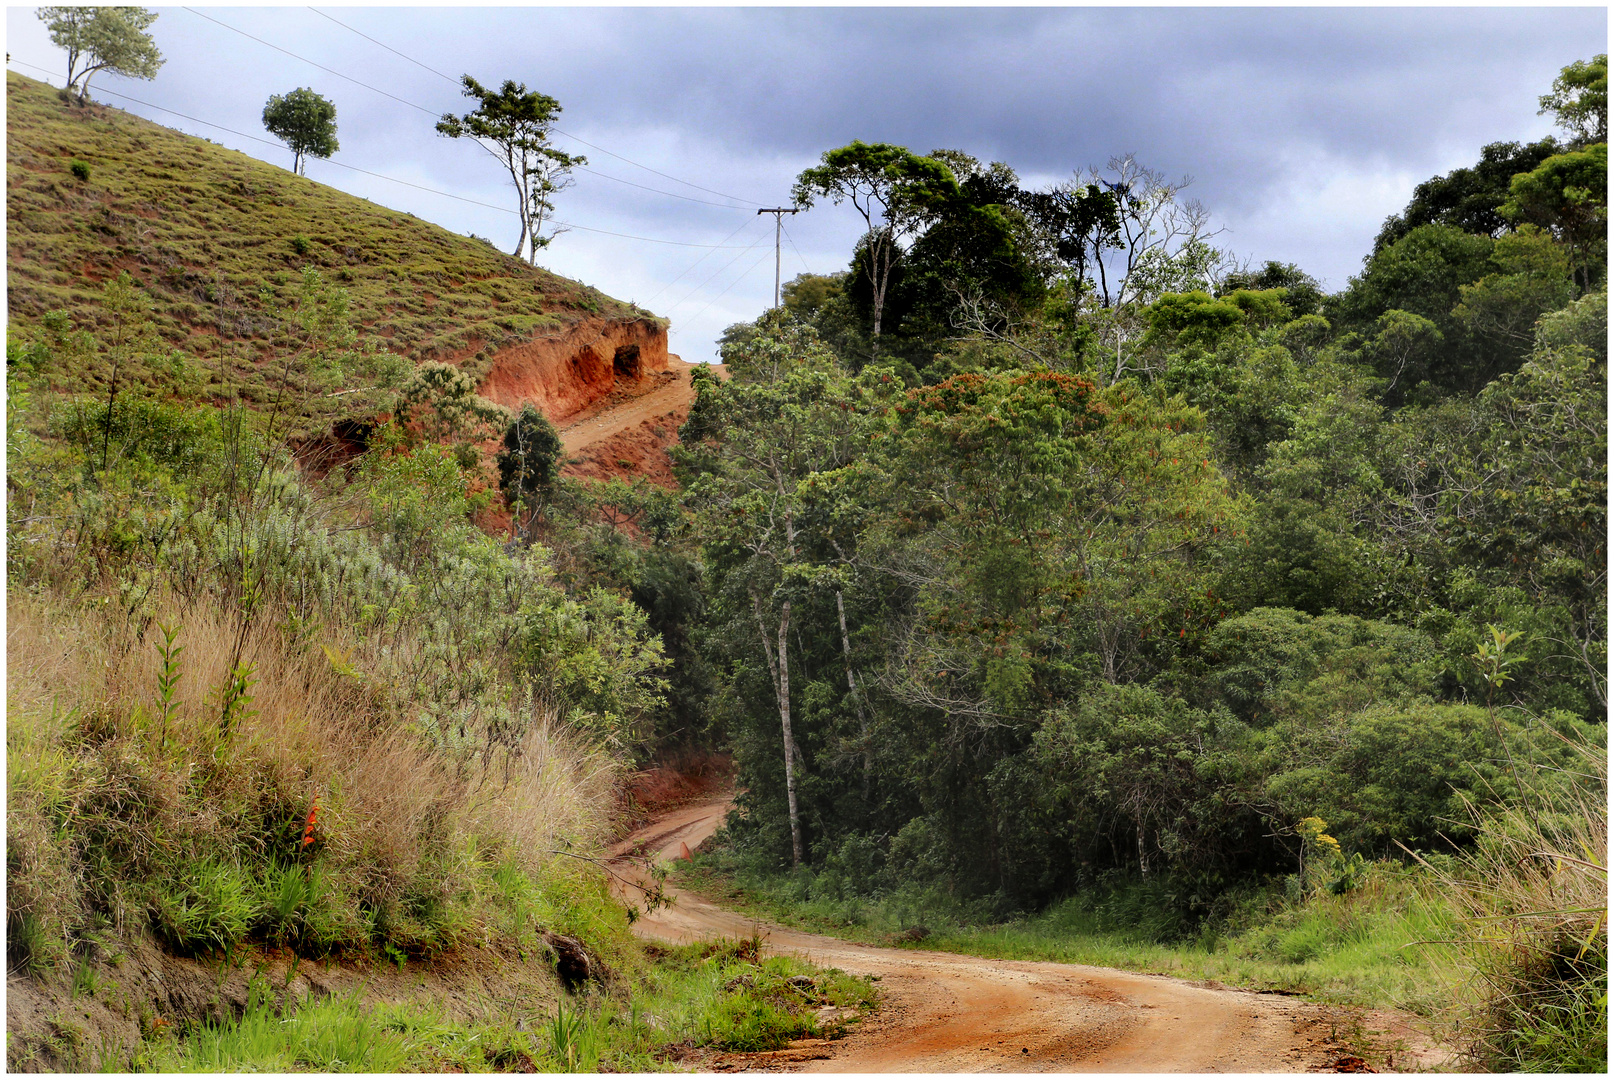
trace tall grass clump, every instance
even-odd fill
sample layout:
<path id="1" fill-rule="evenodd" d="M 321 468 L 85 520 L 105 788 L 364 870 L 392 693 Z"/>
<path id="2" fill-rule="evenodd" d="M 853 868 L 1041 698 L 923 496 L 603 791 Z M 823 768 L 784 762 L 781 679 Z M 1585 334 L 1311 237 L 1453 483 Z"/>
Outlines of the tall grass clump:
<path id="1" fill-rule="evenodd" d="M 661 645 L 629 602 L 609 593 L 573 596 L 558 584 L 544 548 L 509 551 L 473 527 L 478 483 L 442 448 L 384 439 L 354 466 L 317 483 L 297 474 L 276 418 L 236 406 L 192 408 L 150 398 L 94 404 L 37 392 L 11 367 L 8 404 L 7 920 L 10 967 L 44 972 L 86 952 L 99 935 L 151 932 L 181 954 L 228 953 L 250 940 L 291 947 L 308 956 L 364 949 L 419 956 L 505 928 L 516 947 L 543 927 L 583 937 L 606 953 L 626 947 L 625 917 L 583 861 L 605 836 L 619 766 L 660 691 Z"/>
<path id="2" fill-rule="evenodd" d="M 1581 746 L 1578 754 L 1583 772 L 1571 777 L 1538 778 L 1526 799 L 1481 816 L 1478 841 L 1452 871 L 1439 874 L 1439 889 L 1463 922 L 1457 943 L 1463 964 L 1452 972 L 1459 1003 L 1453 1016 L 1473 1066 L 1493 1071 L 1605 1071 L 1607 1064 L 1608 989 L 1607 758 L 1601 747 Z"/>

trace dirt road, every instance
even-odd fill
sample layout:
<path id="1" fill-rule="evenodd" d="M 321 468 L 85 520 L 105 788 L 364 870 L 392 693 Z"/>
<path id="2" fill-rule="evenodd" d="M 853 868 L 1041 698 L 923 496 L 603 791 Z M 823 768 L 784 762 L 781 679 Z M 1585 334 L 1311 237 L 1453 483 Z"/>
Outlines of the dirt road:
<path id="1" fill-rule="evenodd" d="M 725 1063 L 745 1068 L 849 1072 L 921 1071 L 1016 1072 L 1297 1072 L 1327 1070 L 1348 1054 L 1332 1033 L 1349 1019 L 1338 1010 L 1278 995 L 1197 986 L 1180 980 L 1080 965 L 990 960 L 946 953 L 867 946 L 759 923 L 675 889 L 675 905 L 639 918 L 634 928 L 642 937 L 678 943 L 721 937 L 747 937 L 759 928 L 769 951 L 800 956 L 818 964 L 880 979 L 882 1010 L 843 1040 Z M 680 809 L 639 830 L 614 850 L 618 855 L 637 849 L 673 860 L 694 849 L 717 829 L 730 804 L 725 800 Z"/>
<path id="2" fill-rule="evenodd" d="M 669 358 L 668 371 L 655 373 L 644 380 L 643 393 L 616 391 L 592 407 L 570 418 L 558 426 L 564 452 L 569 455 L 577 455 L 593 444 L 619 433 L 639 426 L 642 422 L 687 409 L 693 398 L 691 375 L 695 365 Z"/>
<path id="3" fill-rule="evenodd" d="M 566 475 L 594 479 L 642 477 L 662 486 L 672 486 L 674 482 L 666 448 L 673 444 L 694 400 L 692 373 L 697 366 L 670 356 L 666 371 L 653 372 L 641 379 L 626 382 L 587 409 L 558 424 L 563 452 L 570 462 L 563 468 Z M 720 378 L 725 374 L 719 364 L 712 369 Z"/>

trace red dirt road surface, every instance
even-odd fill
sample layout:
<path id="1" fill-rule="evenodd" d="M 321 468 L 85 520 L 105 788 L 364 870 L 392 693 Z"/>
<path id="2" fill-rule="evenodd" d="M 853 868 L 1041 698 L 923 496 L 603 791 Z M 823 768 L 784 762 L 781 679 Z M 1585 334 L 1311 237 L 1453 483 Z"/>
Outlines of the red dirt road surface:
<path id="1" fill-rule="evenodd" d="M 669 355 L 666 369 L 626 383 L 592 406 L 557 425 L 564 454 L 572 461 L 565 468 L 566 475 L 595 479 L 643 477 L 666 488 L 674 485 L 670 462 L 664 451 L 676 442 L 678 429 L 686 420 L 694 396 L 691 375 L 696 366 Z M 720 365 L 713 369 L 722 377 Z"/>
<path id="2" fill-rule="evenodd" d="M 1381 1014 L 1355 1014 L 1285 996 L 1195 985 L 1181 980 L 1081 965 L 987 959 L 938 952 L 868 946 L 769 925 L 718 907 L 687 892 L 673 890 L 675 905 L 642 916 L 634 925 L 640 937 L 676 943 L 764 934 L 766 951 L 799 956 L 819 965 L 879 978 L 881 1010 L 838 1042 L 810 1040 L 774 1054 L 725 1055 L 709 1067 L 726 1069 L 856 1072 L 919 1071 L 1004 1072 L 1328 1072 L 1351 1052 L 1333 1036 L 1356 1018 L 1368 1024 L 1405 1019 Z M 638 851 L 670 861 L 714 834 L 732 803 L 726 800 L 681 808 L 640 829 L 612 851 L 619 856 Z M 1403 1050 L 1395 1055 L 1409 1068 L 1434 1061 Z M 625 859 L 618 872 L 633 873 Z"/>

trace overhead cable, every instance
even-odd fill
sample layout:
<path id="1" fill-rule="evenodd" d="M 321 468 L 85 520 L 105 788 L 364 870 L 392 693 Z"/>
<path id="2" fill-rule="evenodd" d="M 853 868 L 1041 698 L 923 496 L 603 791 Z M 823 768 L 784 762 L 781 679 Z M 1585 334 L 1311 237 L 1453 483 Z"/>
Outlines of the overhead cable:
<path id="1" fill-rule="evenodd" d="M 743 209 L 750 209 L 759 204 L 752 200 L 704 187 L 649 167 L 626 157 L 580 138 L 557 127 L 551 129 L 561 135 L 597 151 L 664 178 L 683 185 L 736 202 L 746 204 Z M 412 57 L 365 34 L 351 26 L 310 6 L 309 10 L 329 20 L 385 50 L 406 60 L 413 64 L 458 86 L 462 85 L 461 80 L 452 77 Z M 672 193 L 640 185 L 590 169 L 585 168 L 581 170 L 589 172 L 626 184 L 672 197 L 679 198 L 690 198 Z M 299 59 L 305 59 L 271 44 L 270 47 Z M 240 30 L 236 31 L 266 45 L 270 44 Z M 403 102 L 421 111 L 430 112 L 422 107 L 409 102 Z M 382 93 L 399 101 L 403 100 L 385 92 L 377 90 L 376 92 Z M 230 29 L 235 29 L 219 21 L 218 25 L 225 26 Z M 311 61 L 303 60 L 317 67 L 321 67 Z M 707 203 L 707 205 L 722 205 L 724 204 Z M 698 202 L 703 202 L 703 200 L 690 200 Z M 362 86 L 367 84 L 358 83 Z M 345 78 L 348 76 L 339 76 Z M 366 87 L 372 89 L 376 88 Z"/>
<path id="2" fill-rule="evenodd" d="M 676 310 L 681 307 L 713 281 L 725 272 L 746 253 L 765 241 L 765 229 L 754 241 L 711 275 L 669 308 L 669 312 Z"/>
<path id="3" fill-rule="evenodd" d="M 428 115 L 437 116 L 441 115 L 432 110 L 374 86 L 353 78 L 221 21 L 186 7 L 184 9 L 218 25 L 323 71 L 399 102 Z M 577 166 L 577 170 L 665 196 L 730 209 L 751 209 L 751 205 L 736 207 L 702 200 L 625 180 L 586 166 Z M 394 49 L 315 9 L 309 9 L 378 46 L 458 85 L 458 81 Z M 641 165 L 568 134 L 557 127 L 553 129 L 556 133 L 652 172 L 657 171 Z M 678 182 L 733 200 L 745 202 L 732 196 L 702 188 L 663 173 L 656 173 Z"/>
<path id="4" fill-rule="evenodd" d="M 425 70 L 459 86 L 460 80 L 435 69 L 367 35 L 353 27 L 313 7 L 308 9 L 372 43 L 420 67 Z"/>
<path id="5" fill-rule="evenodd" d="M 746 228 L 754 223 L 755 217 L 745 220 L 718 245 L 709 250 L 693 263 L 673 278 L 663 284 L 643 305 L 648 308 L 654 300 L 711 256 L 712 250 L 717 250 L 727 245 L 729 241 Z"/>
<path id="6" fill-rule="evenodd" d="M 689 318 L 688 322 L 692 324 L 697 320 L 730 290 L 764 262 L 766 254 L 765 250 L 762 255 L 749 267 L 723 290 L 709 300 L 705 306 Z"/>
<path id="7" fill-rule="evenodd" d="M 333 159 L 314 159 L 351 171 L 454 200 L 512 215 L 518 214 L 507 207 L 487 203 L 358 167 Z M 105 94 L 262 144 L 280 149 L 289 149 L 282 143 L 265 139 L 104 88 L 99 88 L 97 94 Z M 724 243 L 716 245 L 658 239 L 600 229 L 563 221 L 555 220 L 554 224 L 568 228 L 621 238 L 672 246 L 717 250 L 739 248 L 742 252 L 750 249 Z M 13 59 L 12 64 L 49 74 L 47 69 Z"/>
<path id="8" fill-rule="evenodd" d="M 332 75 L 432 116 L 439 116 L 436 112 L 358 80 L 287 50 L 189 7 L 183 7 L 182 9 L 286 55 L 324 71 Z"/>
<path id="9" fill-rule="evenodd" d="M 784 229 L 781 222 L 781 227 L 784 233 L 785 238 L 789 241 L 792 248 L 794 250 L 802 264 L 804 272 L 811 274 L 811 271 L 804 257 L 795 244 L 793 239 L 788 232 L 788 229 Z"/>

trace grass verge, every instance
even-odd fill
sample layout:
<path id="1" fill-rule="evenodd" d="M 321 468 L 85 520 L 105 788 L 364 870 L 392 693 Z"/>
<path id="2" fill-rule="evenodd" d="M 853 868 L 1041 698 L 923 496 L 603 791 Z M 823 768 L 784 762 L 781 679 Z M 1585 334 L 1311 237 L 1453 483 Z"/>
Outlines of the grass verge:
<path id="1" fill-rule="evenodd" d="M 405 1072 L 536 1071 L 672 1071 L 702 1052 L 754 1052 L 781 1049 L 800 1037 L 834 1037 L 876 1004 L 871 983 L 834 971 L 820 971 L 791 958 L 759 958 L 755 940 L 651 950 L 651 962 L 640 966 L 631 992 L 561 1002 L 549 1013 L 508 1010 L 471 1022 L 451 1018 L 440 1008 L 417 1004 L 369 1005 L 353 994 L 279 1005 L 269 984 L 255 983 L 247 1008 L 239 1018 L 193 1026 L 189 1031 L 151 1040 L 134 1066 L 143 1070 L 171 1072 L 312 1071 Z"/>
<path id="2" fill-rule="evenodd" d="M 720 852 L 702 856 L 675 871 L 675 884 L 735 909 L 789 926 L 872 944 L 927 949 L 994 958 L 1087 964 L 1304 995 L 1329 1003 L 1368 1006 L 1393 1005 L 1426 1014 L 1438 1008 L 1441 985 L 1431 953 L 1448 947 L 1410 945 L 1450 938 L 1454 921 L 1449 913 L 1429 901 L 1420 874 L 1387 863 L 1374 866 L 1359 889 L 1341 896 L 1321 895 L 1300 903 L 1254 898 L 1219 929 L 1208 927 L 1192 938 L 1161 941 L 1152 925 L 1160 917 L 1151 908 L 1151 890 L 1133 884 L 1073 897 L 1040 913 L 1002 922 L 989 922 L 937 891 L 914 891 L 876 898 L 815 896 L 811 870 L 787 876 L 756 875 Z"/>

